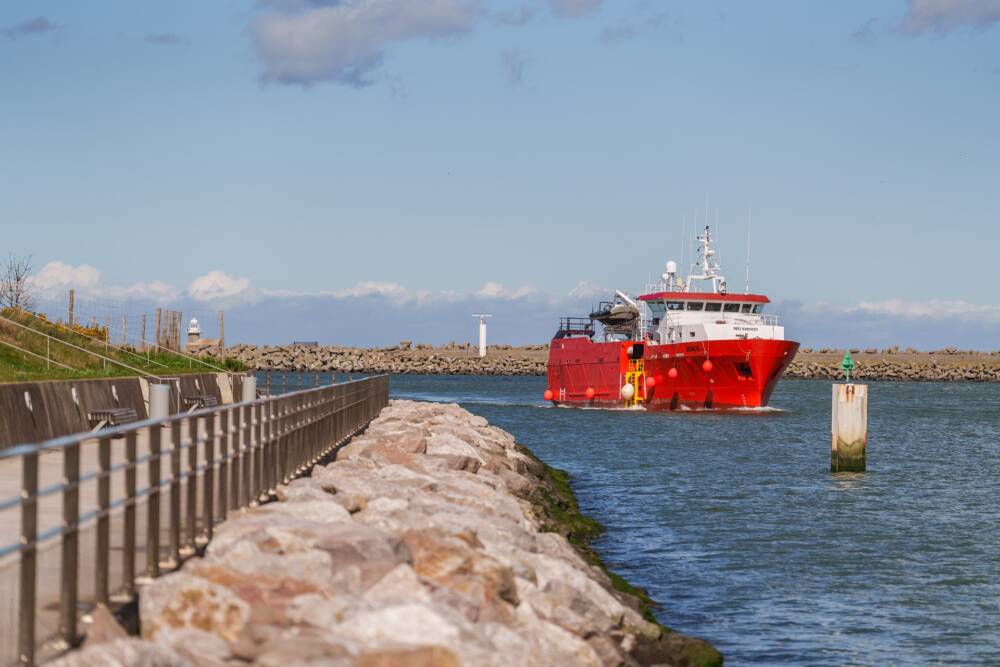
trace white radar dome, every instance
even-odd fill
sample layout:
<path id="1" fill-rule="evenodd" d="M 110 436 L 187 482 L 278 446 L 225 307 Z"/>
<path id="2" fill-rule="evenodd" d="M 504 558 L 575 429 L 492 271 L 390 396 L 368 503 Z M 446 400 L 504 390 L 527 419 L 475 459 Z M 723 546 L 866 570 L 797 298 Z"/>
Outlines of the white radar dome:
<path id="1" fill-rule="evenodd" d="M 677 265 L 675 261 L 671 260 L 666 263 L 666 272 L 669 274 L 677 274 Z"/>

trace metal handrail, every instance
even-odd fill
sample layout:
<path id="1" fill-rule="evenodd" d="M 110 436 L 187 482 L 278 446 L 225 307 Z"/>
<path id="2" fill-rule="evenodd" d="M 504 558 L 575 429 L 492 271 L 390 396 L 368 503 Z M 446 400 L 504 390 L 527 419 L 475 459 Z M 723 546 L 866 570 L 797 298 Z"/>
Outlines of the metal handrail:
<path id="1" fill-rule="evenodd" d="M 58 321 L 53 321 L 41 320 L 38 315 L 32 312 L 24 311 L 30 318 L 42 321 L 42 323 L 62 330 L 74 335 L 80 336 L 99 344 L 109 345 L 108 339 L 102 340 L 67 326 Z M 114 346 L 118 351 L 140 359 L 148 363 L 152 363 L 167 369 L 167 365 L 156 361 L 145 358 L 141 355 L 130 351 L 123 346 Z"/>
<path id="2" fill-rule="evenodd" d="M 218 372 L 230 372 L 227 369 L 208 362 L 197 356 L 171 349 L 160 345 L 153 341 L 143 341 L 143 344 L 159 350 L 185 358 L 189 360 L 189 362 L 197 363 L 213 369 Z"/>
<path id="3" fill-rule="evenodd" d="M 138 583 L 176 569 L 211 539 L 214 526 L 235 510 L 270 500 L 278 487 L 302 473 L 367 426 L 388 402 L 388 376 L 380 376 L 228 405 L 53 439 L 39 444 L 23 444 L 0 451 L 0 466 L 21 464 L 20 494 L 0 500 L 0 526 L 15 522 L 3 520 L 4 513 L 20 511 L 19 540 L 0 544 L 0 564 L 17 557 L 18 624 L 0 624 L 0 664 L 30 665 L 79 644 L 78 620 L 83 596 L 92 591 L 84 606 L 134 600 Z M 52 544 L 60 550 L 58 589 L 39 596 L 39 586 L 56 578 L 39 575 L 40 551 Z M 61 495 L 61 522 L 54 526 L 40 526 L 41 503 Z M 58 607 L 58 633 L 39 632 L 39 611 Z M 96 501 L 81 508 L 81 489 L 96 485 Z M 112 541 L 121 551 L 120 572 L 112 568 Z M 41 472 L 56 473 L 59 482 L 42 486 Z M 96 459 L 96 470 L 83 470 L 82 455 Z M 81 553 L 81 542 L 94 545 L 92 559 Z M 93 575 L 91 586 L 82 592 L 81 575 Z M 136 555 L 145 551 L 144 568 L 137 572 Z M 114 499 L 111 494 L 113 478 L 123 480 Z M 138 472 L 146 471 L 146 486 L 137 486 Z M 61 463 L 57 471 L 41 466 L 43 461 Z M 13 477 L 14 469 L 0 473 Z M 16 648 L 16 656 L 3 651 Z"/>
<path id="4" fill-rule="evenodd" d="M 0 344 L 7 346 L 21 352 L 35 357 L 49 364 L 54 364 L 64 369 L 72 371 L 76 371 L 77 369 L 57 361 L 53 360 L 9 342 L 0 340 Z"/>
<path id="5" fill-rule="evenodd" d="M 52 336 L 0 315 L 0 320 L 45 338 L 49 341 L 56 341 L 69 347 L 86 353 L 126 369 L 140 375 L 151 378 L 159 379 L 159 376 L 147 372 L 93 351 Z"/>

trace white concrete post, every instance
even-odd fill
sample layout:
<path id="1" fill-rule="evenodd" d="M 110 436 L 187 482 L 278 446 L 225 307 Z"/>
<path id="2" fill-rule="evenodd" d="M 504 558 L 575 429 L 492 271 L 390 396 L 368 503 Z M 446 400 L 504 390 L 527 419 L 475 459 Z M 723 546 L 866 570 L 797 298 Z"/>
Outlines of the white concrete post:
<path id="1" fill-rule="evenodd" d="M 257 379 L 256 375 L 247 375 L 243 377 L 242 390 L 242 401 L 246 403 L 256 400 L 257 396 Z"/>
<path id="2" fill-rule="evenodd" d="M 163 419 L 169 416 L 170 388 L 169 384 L 149 384 L 149 415 L 150 419 Z"/>
<path id="3" fill-rule="evenodd" d="M 832 396 L 832 407 L 831 472 L 862 472 L 866 470 L 867 418 L 867 410 L 868 386 L 857 384 L 834 384 Z"/>
<path id="4" fill-rule="evenodd" d="M 479 358 L 486 358 L 487 336 L 487 330 L 486 319 L 493 316 L 480 314 L 473 317 L 478 317 L 480 321 L 479 330 Z"/>

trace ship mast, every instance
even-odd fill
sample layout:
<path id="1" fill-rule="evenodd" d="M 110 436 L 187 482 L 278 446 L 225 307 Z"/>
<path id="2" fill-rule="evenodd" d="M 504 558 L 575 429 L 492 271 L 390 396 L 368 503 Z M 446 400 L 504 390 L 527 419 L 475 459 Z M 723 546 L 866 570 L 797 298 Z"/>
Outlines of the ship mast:
<path id="1" fill-rule="evenodd" d="M 727 284 L 725 278 L 721 273 L 721 265 L 712 246 L 712 237 L 709 226 L 705 225 L 703 234 L 695 238 L 700 244 L 699 252 L 701 257 L 695 264 L 701 272 L 689 275 L 685 291 L 690 292 L 692 281 L 696 280 L 711 281 L 713 293 L 725 294 L 727 290 Z"/>

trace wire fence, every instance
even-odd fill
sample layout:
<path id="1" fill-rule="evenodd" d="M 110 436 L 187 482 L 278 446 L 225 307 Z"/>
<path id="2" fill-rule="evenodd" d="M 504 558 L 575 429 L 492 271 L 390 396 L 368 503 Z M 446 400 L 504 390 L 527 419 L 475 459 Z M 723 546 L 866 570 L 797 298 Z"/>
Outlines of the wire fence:
<path id="1" fill-rule="evenodd" d="M 146 300 L 83 296 L 68 292 L 62 298 L 47 294 L 33 297 L 32 310 L 52 321 L 75 327 L 111 345 L 143 349 L 152 344 L 175 350 L 183 350 L 192 318 L 197 320 L 200 340 L 224 342 L 224 316 L 222 311 L 193 309 L 187 311 L 158 307 Z"/>
<path id="2" fill-rule="evenodd" d="M 174 416 L 7 449 L 0 452 L 0 665 L 33 665 L 80 644 L 80 618 L 98 604 L 127 604 L 134 601 L 140 583 L 177 569 L 184 560 L 201 551 L 212 537 L 214 526 L 236 510 L 272 500 L 278 486 L 303 473 L 369 424 L 389 401 L 389 377 L 379 376 Z"/>

